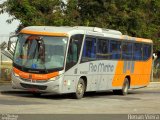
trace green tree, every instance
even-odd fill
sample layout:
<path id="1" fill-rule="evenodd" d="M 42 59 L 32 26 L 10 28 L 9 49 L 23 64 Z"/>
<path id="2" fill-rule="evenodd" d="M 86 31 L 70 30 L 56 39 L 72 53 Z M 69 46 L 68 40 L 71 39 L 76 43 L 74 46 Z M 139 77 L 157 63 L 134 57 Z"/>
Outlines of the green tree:
<path id="1" fill-rule="evenodd" d="M 62 10 L 61 8 L 62 2 L 58 0 L 22 0 L 8 0 L 1 5 L 0 4 L 1 11 L 0 11 L 1 13 L 6 12 L 13 16 L 13 19 L 6 20 L 8 21 L 6 22 L 10 23 L 15 19 L 16 19 L 20 20 L 21 24 L 21 25 L 25 26 L 38 25 L 62 25 L 63 23 L 63 19 Z"/>
<path id="2" fill-rule="evenodd" d="M 80 25 L 90 26 L 94 26 L 107 28 L 119 30 L 124 34 L 128 34 L 128 35 L 136 37 L 151 38 L 155 43 L 159 41 L 160 43 L 160 11 L 160 0 L 78 0 L 78 5 L 79 16 L 81 17 L 81 21 Z M 159 46 L 155 46 L 155 49 L 158 49 Z"/>

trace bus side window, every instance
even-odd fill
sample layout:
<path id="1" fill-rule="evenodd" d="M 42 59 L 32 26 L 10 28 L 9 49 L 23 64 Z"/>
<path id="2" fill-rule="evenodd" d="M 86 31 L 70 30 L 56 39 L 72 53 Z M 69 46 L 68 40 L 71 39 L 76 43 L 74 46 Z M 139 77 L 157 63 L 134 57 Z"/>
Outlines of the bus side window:
<path id="1" fill-rule="evenodd" d="M 87 37 L 85 40 L 83 50 L 82 58 L 82 62 L 93 61 L 91 60 L 96 60 L 96 39 L 95 38 L 91 38 Z"/>
<path id="2" fill-rule="evenodd" d="M 149 58 L 151 55 L 151 45 L 144 44 L 143 47 L 143 60 L 145 60 L 149 59 Z"/>
<path id="3" fill-rule="evenodd" d="M 96 56 L 97 54 L 97 59 L 108 59 L 109 58 L 108 49 L 108 40 L 104 39 L 98 39 L 97 44 L 98 42 L 97 47 L 97 51 Z"/>
<path id="4" fill-rule="evenodd" d="M 110 58 L 111 59 L 120 59 L 121 57 L 121 42 L 119 41 L 110 40 L 109 48 Z"/>
<path id="5" fill-rule="evenodd" d="M 123 42 L 122 47 L 122 59 L 127 60 L 132 60 L 133 53 L 132 52 L 133 44 L 128 42 Z"/>
<path id="6" fill-rule="evenodd" d="M 77 35 L 75 35 L 71 37 L 69 45 L 67 57 L 66 64 L 66 70 L 68 70 L 76 64 L 77 64 L 78 61 L 81 48 L 82 41 L 83 39 L 83 35 L 81 34 Z"/>
<path id="7" fill-rule="evenodd" d="M 140 43 L 134 43 L 133 52 L 134 52 L 133 57 L 134 60 L 142 60 L 142 44 Z"/>

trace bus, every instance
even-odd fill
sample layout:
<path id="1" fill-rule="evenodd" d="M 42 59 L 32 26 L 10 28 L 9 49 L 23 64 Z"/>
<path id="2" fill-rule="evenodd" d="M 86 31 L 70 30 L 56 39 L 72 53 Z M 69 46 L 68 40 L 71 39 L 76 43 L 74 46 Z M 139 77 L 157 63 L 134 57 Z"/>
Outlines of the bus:
<path id="1" fill-rule="evenodd" d="M 59 27 L 43 26 L 31 26 L 25 28 L 21 30 L 17 36 L 17 40 L 16 47 L 14 52 L 13 61 L 12 87 L 16 89 L 23 89 L 28 91 L 32 91 L 34 95 L 39 95 L 43 93 L 64 94 L 71 93 L 75 98 L 79 99 L 83 97 L 85 92 L 92 92 L 112 90 L 114 94 L 118 94 L 125 95 L 128 93 L 128 89 L 145 87 L 149 84 L 151 76 L 152 60 L 152 52 L 153 44 L 152 40 L 140 38 L 132 37 L 123 34 L 119 31 L 114 30 L 95 27 L 76 26 L 72 27 L 67 27 L 63 26 Z"/>

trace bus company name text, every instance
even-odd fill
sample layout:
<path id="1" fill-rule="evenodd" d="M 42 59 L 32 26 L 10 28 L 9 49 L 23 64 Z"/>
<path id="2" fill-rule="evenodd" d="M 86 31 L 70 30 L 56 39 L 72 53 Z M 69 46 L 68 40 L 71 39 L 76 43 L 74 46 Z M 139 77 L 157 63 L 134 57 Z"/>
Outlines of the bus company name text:
<path id="1" fill-rule="evenodd" d="M 113 72 L 114 70 L 114 65 L 101 63 L 97 64 L 90 63 L 89 66 L 89 71 L 92 72 Z"/>

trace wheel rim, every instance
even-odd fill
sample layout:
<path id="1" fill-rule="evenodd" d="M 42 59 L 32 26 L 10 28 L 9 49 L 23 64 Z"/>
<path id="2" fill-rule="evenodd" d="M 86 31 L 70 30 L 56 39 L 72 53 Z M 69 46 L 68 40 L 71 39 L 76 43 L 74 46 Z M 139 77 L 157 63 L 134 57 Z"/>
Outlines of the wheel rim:
<path id="1" fill-rule="evenodd" d="M 84 87 L 82 83 L 79 83 L 77 87 L 77 91 L 78 95 L 82 95 L 84 90 Z"/>
<path id="2" fill-rule="evenodd" d="M 127 93 L 128 91 L 128 82 L 127 82 L 124 87 L 124 93 Z"/>

